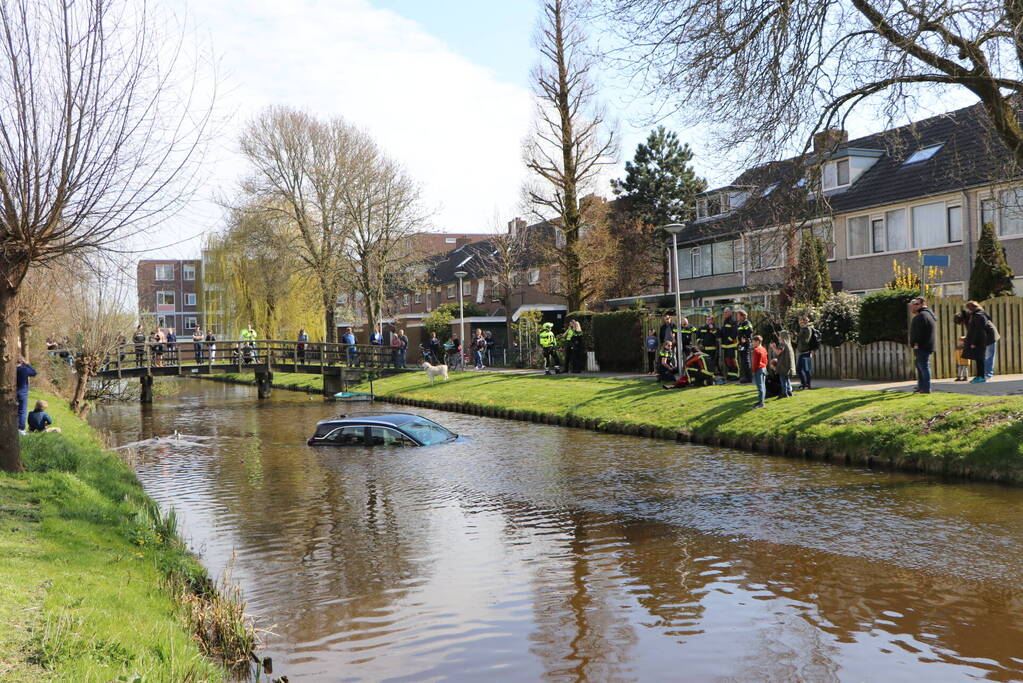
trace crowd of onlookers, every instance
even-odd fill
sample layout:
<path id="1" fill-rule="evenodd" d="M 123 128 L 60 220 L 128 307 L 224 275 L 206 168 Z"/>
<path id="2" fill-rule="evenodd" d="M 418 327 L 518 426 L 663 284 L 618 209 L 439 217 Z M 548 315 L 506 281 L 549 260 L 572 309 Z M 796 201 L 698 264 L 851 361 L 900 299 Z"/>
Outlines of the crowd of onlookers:
<path id="1" fill-rule="evenodd" d="M 970 381 L 974 383 L 983 383 L 994 376 L 996 350 L 1000 335 L 996 326 L 980 303 L 974 301 L 967 301 L 962 312 L 956 314 L 954 321 L 958 331 L 961 327 L 963 334 L 958 337 L 956 348 L 957 381 Z M 910 326 L 910 344 L 914 352 L 917 375 L 916 393 L 931 393 L 931 375 L 930 360 L 935 350 L 937 322 L 933 313 L 927 306 L 925 297 L 917 297 L 910 302 L 910 309 L 913 314 Z M 974 366 L 974 378 L 969 380 L 970 364 Z"/>
<path id="2" fill-rule="evenodd" d="M 665 315 L 659 330 L 649 329 L 645 344 L 648 374 L 656 374 L 666 389 L 683 388 L 730 382 L 755 385 L 757 392 L 756 407 L 762 407 L 767 398 L 787 398 L 792 396 L 792 377 L 799 377 L 798 389 L 812 389 L 812 355 L 820 347 L 820 334 L 807 317 L 799 317 L 799 330 L 794 339 L 788 330 L 779 330 L 768 340 L 756 333 L 745 310 L 724 308 L 719 325 L 716 315 L 707 315 L 701 327 L 694 327 L 685 316 L 676 324 L 672 315 Z"/>

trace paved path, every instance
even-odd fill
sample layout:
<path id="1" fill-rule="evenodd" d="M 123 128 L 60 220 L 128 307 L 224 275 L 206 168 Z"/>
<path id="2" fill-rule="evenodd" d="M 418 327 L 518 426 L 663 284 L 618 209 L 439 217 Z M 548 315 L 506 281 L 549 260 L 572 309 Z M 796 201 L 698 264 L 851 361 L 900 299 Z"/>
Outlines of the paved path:
<path id="1" fill-rule="evenodd" d="M 1023 394 L 1023 373 L 1012 375 L 997 375 L 986 383 L 956 382 L 952 379 L 932 380 L 932 391 L 980 395 L 1010 395 Z M 813 383 L 815 387 L 828 388 L 842 388 L 866 390 L 911 392 L 916 386 L 915 381 L 883 382 L 856 380 L 841 380 L 815 379 Z M 593 376 L 616 379 L 645 379 L 656 382 L 656 376 L 644 374 L 626 373 L 599 372 L 597 373 L 584 373 L 580 376 Z M 541 370 L 527 369 L 488 369 L 484 372 L 501 372 L 521 374 L 542 374 Z"/>

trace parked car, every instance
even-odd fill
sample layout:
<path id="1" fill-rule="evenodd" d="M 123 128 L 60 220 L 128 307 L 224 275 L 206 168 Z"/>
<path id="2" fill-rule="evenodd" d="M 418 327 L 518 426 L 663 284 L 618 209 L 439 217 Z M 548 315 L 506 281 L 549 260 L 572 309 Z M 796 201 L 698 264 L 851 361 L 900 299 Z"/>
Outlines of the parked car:
<path id="1" fill-rule="evenodd" d="M 455 440 L 458 435 L 430 420 L 421 416 L 409 413 L 395 413 L 365 413 L 348 416 L 342 415 L 317 423 L 314 435 L 308 439 L 307 444 L 311 446 L 382 446 L 401 447 L 428 446 Z"/>

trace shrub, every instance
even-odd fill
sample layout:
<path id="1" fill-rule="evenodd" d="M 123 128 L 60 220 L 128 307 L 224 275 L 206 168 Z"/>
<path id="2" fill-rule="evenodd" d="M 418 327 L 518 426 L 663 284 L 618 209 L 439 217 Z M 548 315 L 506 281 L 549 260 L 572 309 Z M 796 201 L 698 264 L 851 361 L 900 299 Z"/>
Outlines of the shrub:
<path id="1" fill-rule="evenodd" d="M 838 292 L 826 301 L 821 310 L 820 330 L 823 343 L 836 348 L 847 341 L 857 341 L 858 334 L 861 300 L 857 297 L 847 292 Z"/>
<path id="2" fill-rule="evenodd" d="M 972 300 L 980 301 L 999 296 L 1011 296 L 1013 292 L 1013 272 L 1006 259 L 1005 250 L 999 241 L 993 225 L 989 222 L 984 224 L 978 241 L 976 258 L 969 284 L 969 295 Z"/>
<path id="3" fill-rule="evenodd" d="M 642 326 L 647 313 L 643 311 L 627 310 L 592 315 L 592 329 L 594 349 L 598 363 L 602 370 L 625 371 L 635 371 L 642 370 L 645 358 L 642 344 L 645 332 Z"/>
<path id="4" fill-rule="evenodd" d="M 867 344 L 878 341 L 906 342 L 908 337 L 908 302 L 919 295 L 919 290 L 900 289 L 898 290 L 883 290 L 869 294 L 861 300 L 858 339 L 860 344 Z"/>
<path id="5" fill-rule="evenodd" d="M 463 301 L 463 310 L 465 317 L 478 316 L 484 316 L 489 315 L 487 311 L 474 302 Z M 456 302 L 447 302 L 437 306 L 434 312 L 444 312 L 450 314 L 453 319 L 457 319 L 459 315 L 459 304 Z"/>
<path id="6" fill-rule="evenodd" d="M 454 316 L 446 310 L 439 307 L 423 318 L 423 327 L 425 331 L 425 339 L 432 332 L 436 333 L 439 339 L 445 340 L 451 337 L 451 326 Z"/>

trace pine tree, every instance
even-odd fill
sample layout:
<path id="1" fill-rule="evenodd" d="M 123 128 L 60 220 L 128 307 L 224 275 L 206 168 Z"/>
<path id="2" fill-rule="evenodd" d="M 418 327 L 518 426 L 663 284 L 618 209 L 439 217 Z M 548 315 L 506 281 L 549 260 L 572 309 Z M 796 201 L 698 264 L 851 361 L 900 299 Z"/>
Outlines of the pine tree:
<path id="1" fill-rule="evenodd" d="M 706 188 L 706 181 L 697 176 L 690 164 L 694 155 L 688 145 L 680 143 L 676 133 L 660 126 L 649 134 L 646 142 L 638 145 L 633 160 L 625 165 L 626 174 L 624 179 L 611 181 L 613 191 L 625 202 L 625 215 L 656 227 L 648 248 L 661 255 L 663 285 L 668 288 L 668 255 L 664 247 L 669 237 L 663 226 L 670 223 L 683 223 L 692 220 L 695 196 Z"/>
<path id="2" fill-rule="evenodd" d="M 1004 247 L 999 243 L 993 223 L 984 223 L 978 243 L 975 262 L 969 285 L 969 295 L 972 300 L 981 301 L 998 296 L 1011 296 L 1013 292 L 1013 272 L 1007 261 Z"/>
<path id="3" fill-rule="evenodd" d="M 827 252 L 824 240 L 806 231 L 801 241 L 798 261 L 794 270 L 792 283 L 793 301 L 816 306 L 822 305 L 831 295 L 830 271 L 827 262 Z"/>

